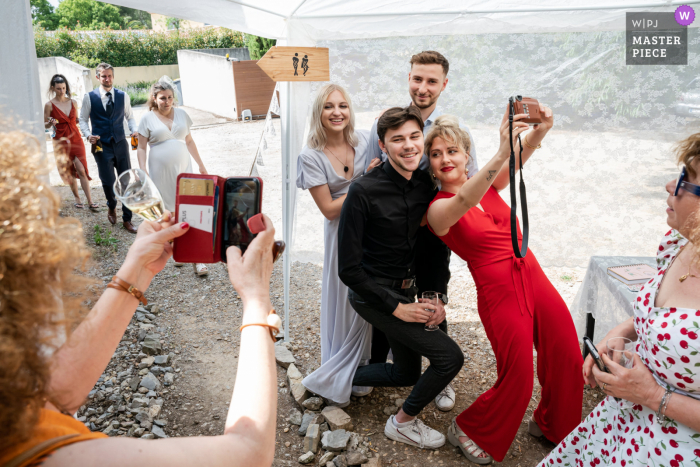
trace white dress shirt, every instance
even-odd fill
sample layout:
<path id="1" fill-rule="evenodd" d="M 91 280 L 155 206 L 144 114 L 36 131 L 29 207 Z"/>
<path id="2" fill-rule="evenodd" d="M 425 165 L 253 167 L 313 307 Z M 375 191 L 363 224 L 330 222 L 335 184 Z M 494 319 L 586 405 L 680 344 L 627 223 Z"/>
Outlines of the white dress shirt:
<path id="1" fill-rule="evenodd" d="M 79 123 L 82 133 L 85 138 L 89 138 L 92 134 L 88 125 L 91 111 L 91 102 L 89 94 L 87 92 L 84 96 L 79 118 Z M 137 127 L 131 107 L 129 95 L 125 91 L 124 96 L 124 117 L 128 124 L 129 134 L 137 133 Z M 103 107 L 106 111 L 106 106 L 109 99 L 106 92 L 111 92 L 113 103 L 114 101 L 114 87 L 108 91 L 101 86 L 100 85 L 99 90 Z"/>

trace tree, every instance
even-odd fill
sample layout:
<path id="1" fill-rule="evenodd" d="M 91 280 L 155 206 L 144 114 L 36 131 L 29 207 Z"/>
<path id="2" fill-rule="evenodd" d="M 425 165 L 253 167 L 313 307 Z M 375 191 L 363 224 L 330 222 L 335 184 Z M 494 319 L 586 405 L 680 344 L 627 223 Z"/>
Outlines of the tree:
<path id="1" fill-rule="evenodd" d="M 106 28 L 117 29 L 122 29 L 123 25 L 123 21 L 118 8 L 112 5 L 99 2 L 92 0 L 64 0 L 58 6 L 57 13 L 60 17 L 59 26 L 71 29 L 102 29 Z"/>
<path id="2" fill-rule="evenodd" d="M 166 28 L 169 29 L 174 29 L 179 31 L 181 22 L 182 21 L 180 18 L 172 17 L 167 17 L 166 20 Z"/>
<path id="3" fill-rule="evenodd" d="M 33 24 L 48 30 L 54 30 L 58 27 L 59 17 L 55 12 L 53 6 L 46 0 L 30 0 L 30 4 L 32 12 L 32 16 Z"/>
<path id="4" fill-rule="evenodd" d="M 126 7 L 119 6 L 118 8 L 123 19 L 125 28 L 138 29 L 152 29 L 151 15 L 144 11 Z"/>
<path id="5" fill-rule="evenodd" d="M 259 60 L 270 48 L 276 44 L 276 39 L 269 39 L 253 35 L 246 35 L 246 44 L 249 51 L 250 56 L 251 60 Z"/>

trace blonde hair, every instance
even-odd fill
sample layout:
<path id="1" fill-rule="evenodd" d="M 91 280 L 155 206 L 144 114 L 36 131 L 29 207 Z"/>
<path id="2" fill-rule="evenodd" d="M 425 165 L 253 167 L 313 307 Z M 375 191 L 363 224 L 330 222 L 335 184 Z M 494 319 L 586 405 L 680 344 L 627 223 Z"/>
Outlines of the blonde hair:
<path id="1" fill-rule="evenodd" d="M 317 93 L 313 106 L 309 134 L 307 144 L 311 149 L 322 151 L 326 145 L 327 141 L 326 131 L 322 124 L 321 117 L 325 104 L 330 94 L 336 91 L 340 92 L 348 105 L 350 118 L 348 125 L 343 130 L 345 139 L 352 147 L 356 147 L 358 143 L 354 133 L 355 117 L 350 97 L 343 87 L 339 85 L 331 83 L 324 86 Z"/>
<path id="2" fill-rule="evenodd" d="M 689 177 L 696 178 L 700 173 L 700 133 L 695 133 L 678 143 L 674 148 L 678 163 L 685 166 Z M 694 263 L 696 267 L 700 267 L 700 209 L 687 219 L 692 225 L 687 239 L 692 243 L 694 256 Z"/>
<path id="3" fill-rule="evenodd" d="M 471 141 L 467 132 L 460 127 L 458 117 L 446 114 L 438 117 L 433 123 L 425 139 L 424 145 L 426 154 L 430 157 L 430 153 L 431 147 L 435 139 L 439 137 L 446 141 L 457 145 L 463 151 L 467 158 L 467 164 L 471 158 L 470 152 L 471 146 Z M 427 171 L 433 176 L 432 167 Z"/>
<path id="4" fill-rule="evenodd" d="M 76 269 L 83 267 L 89 257 L 81 225 L 76 219 L 59 215 L 61 199 L 39 176 L 48 176 L 48 165 L 42 162 L 39 140 L 21 131 L 0 132 L 0 284 L 0 398 L 2 405 L 0 412 L 0 452 L 30 437 L 49 392 L 49 359 L 53 349 L 60 345 L 60 337 L 66 335 L 82 314 L 85 288 L 92 280 L 75 275 Z M 67 169 L 70 162 L 65 150 L 58 147 L 55 153 L 60 172 Z"/>

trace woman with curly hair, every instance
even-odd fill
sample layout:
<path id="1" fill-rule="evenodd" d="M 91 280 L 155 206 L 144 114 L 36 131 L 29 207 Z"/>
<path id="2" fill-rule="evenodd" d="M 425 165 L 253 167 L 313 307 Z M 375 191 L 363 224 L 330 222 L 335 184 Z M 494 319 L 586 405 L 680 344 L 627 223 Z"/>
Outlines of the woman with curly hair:
<path id="1" fill-rule="evenodd" d="M 129 438 L 109 438 L 101 432 L 94 433 L 72 416 L 84 402 L 113 355 L 140 301 L 144 303 L 150 283 L 172 254 L 171 240 L 190 229 L 186 223 L 174 224 L 167 213 L 165 223 L 143 221 L 123 264 L 93 307 L 81 322 L 81 308 L 87 302 L 83 292 L 92 281 L 76 274 L 89 260 L 81 226 L 76 219 L 59 217 L 60 198 L 40 177 L 47 169 L 39 164 L 40 147 L 37 140 L 19 131 L 0 133 L 0 313 L 0 465 L 20 467 L 40 464 L 45 467 L 83 465 L 120 466 L 143 462 L 161 465 L 269 466 L 273 461 L 277 394 L 273 344 L 266 321 L 272 307 L 269 296 L 274 230 L 269 219 L 264 217 L 265 228 L 250 245 L 244 255 L 234 246 L 227 251 L 230 280 L 242 298 L 244 310 L 238 373 L 224 432 L 221 436 L 190 438 L 172 438 L 153 441 Z"/>
<path id="2" fill-rule="evenodd" d="M 642 287 L 634 303 L 634 316 L 610 331 L 596 347 L 611 374 L 600 371 L 589 355 L 583 365 L 583 380 L 592 387 L 599 386 L 607 396 L 576 429 L 570 433 L 541 463 L 539 467 L 560 466 L 660 466 L 673 467 L 697 465 L 700 458 L 700 331 L 700 320 L 700 132 L 682 141 L 676 148 L 679 163 L 682 167 L 680 177 L 667 183 L 667 222 L 671 229 L 664 237 L 657 251 L 657 275 Z M 609 339 L 621 337 L 636 341 L 633 368 L 627 369 L 608 358 L 606 344 Z"/>

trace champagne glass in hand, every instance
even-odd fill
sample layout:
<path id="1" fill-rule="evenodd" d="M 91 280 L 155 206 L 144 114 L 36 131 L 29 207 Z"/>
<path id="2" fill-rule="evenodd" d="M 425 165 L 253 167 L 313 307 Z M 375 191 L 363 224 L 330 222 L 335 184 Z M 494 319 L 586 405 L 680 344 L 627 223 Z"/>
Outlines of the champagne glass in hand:
<path id="1" fill-rule="evenodd" d="M 120 174 L 114 184 L 114 191 L 115 197 L 121 201 L 126 207 L 146 220 L 159 222 L 163 219 L 164 209 L 162 197 L 154 183 L 146 173 L 146 172 L 140 169 L 131 169 Z"/>
<path id="2" fill-rule="evenodd" d="M 427 291 L 422 293 L 422 303 L 428 303 L 434 305 L 438 308 L 439 292 Z M 426 331 L 435 331 L 439 329 L 439 325 L 427 325 L 426 323 L 425 328 Z M 426 311 L 435 312 L 432 310 L 426 309 Z"/>

